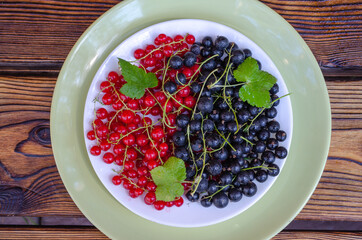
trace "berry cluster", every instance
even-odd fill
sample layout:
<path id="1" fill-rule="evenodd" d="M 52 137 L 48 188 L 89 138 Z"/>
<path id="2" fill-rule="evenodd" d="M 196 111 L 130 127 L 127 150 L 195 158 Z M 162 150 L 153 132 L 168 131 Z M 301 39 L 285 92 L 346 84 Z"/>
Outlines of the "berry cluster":
<path id="1" fill-rule="evenodd" d="M 193 44 L 195 40 L 193 35 L 182 36 L 178 35 L 173 38 L 160 33 L 154 41 L 155 45 L 148 45 L 143 49 L 134 50 L 134 56 L 139 66 L 147 72 L 154 72 L 158 79 L 158 86 L 152 89 L 146 89 L 145 95 L 140 99 L 132 99 L 120 92 L 121 87 L 126 83 L 123 76 L 113 71 L 108 74 L 107 80 L 100 83 L 100 95 L 94 100 L 105 106 L 95 110 L 95 118 L 91 125 L 92 130 L 87 133 L 87 138 L 96 142 L 90 149 L 90 153 L 95 156 L 102 155 L 103 161 L 108 164 L 117 164 L 123 168 L 112 179 L 113 184 L 123 186 L 133 199 L 144 194 L 144 203 L 152 205 L 158 210 L 175 205 L 181 207 L 184 198 L 180 197 L 171 202 L 157 201 L 155 194 L 156 186 L 152 180 L 150 172 L 154 168 L 163 164 L 174 152 L 171 136 L 176 132 L 176 116 L 182 113 L 190 113 L 196 102 L 192 88 L 189 83 L 191 78 L 198 75 L 198 66 L 195 61 L 191 65 L 187 56 L 189 44 Z M 172 68 L 175 59 L 181 60 L 177 68 Z"/>
<path id="2" fill-rule="evenodd" d="M 196 58 L 200 58 L 201 66 L 200 74 L 192 84 L 199 94 L 196 103 L 196 107 L 191 115 L 183 114 L 177 116 L 176 121 L 179 130 L 173 136 L 173 142 L 176 147 L 175 156 L 185 161 L 187 178 L 192 184 L 186 195 L 187 199 L 192 202 L 199 201 L 203 207 L 208 207 L 213 204 L 220 209 L 226 207 L 230 201 L 235 202 L 240 201 L 243 195 L 250 197 L 257 193 L 257 185 L 252 181 L 265 182 L 269 175 L 273 177 L 279 175 L 279 166 L 274 163 L 276 158 L 283 159 L 287 156 L 287 150 L 278 144 L 286 139 L 286 133 L 280 129 L 280 124 L 274 120 L 277 114 L 276 107 L 279 103 L 278 93 L 279 87 L 276 83 L 270 91 L 272 107 L 268 109 L 255 107 L 241 100 L 239 96 L 240 85 L 236 81 L 232 72 L 248 57 L 253 53 L 247 49 L 239 49 L 237 45 L 221 35 L 214 40 L 210 37 L 203 38 L 202 43 L 194 43 L 191 47 L 191 51 Z M 261 68 L 260 62 L 258 61 L 259 68 Z"/>

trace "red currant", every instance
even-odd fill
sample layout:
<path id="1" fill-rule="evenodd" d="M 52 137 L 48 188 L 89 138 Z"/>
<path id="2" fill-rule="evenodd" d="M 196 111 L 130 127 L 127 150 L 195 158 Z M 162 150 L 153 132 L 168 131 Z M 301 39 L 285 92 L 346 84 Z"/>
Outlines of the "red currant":
<path id="1" fill-rule="evenodd" d="M 100 90 L 105 93 L 109 93 L 113 90 L 110 82 L 108 81 L 103 81 L 100 85 Z"/>
<path id="2" fill-rule="evenodd" d="M 187 43 L 191 45 L 192 44 L 195 42 L 195 37 L 193 35 L 189 34 L 190 35 L 187 35 L 185 40 L 186 40 Z"/>
<path id="3" fill-rule="evenodd" d="M 136 178 L 138 176 L 137 171 L 133 169 L 129 169 L 128 171 L 127 169 L 127 176 L 130 178 Z"/>
<path id="4" fill-rule="evenodd" d="M 128 179 L 125 179 L 123 182 L 123 187 L 127 190 L 133 189 L 133 185 L 134 186 Z"/>
<path id="5" fill-rule="evenodd" d="M 167 143 L 162 143 L 159 145 L 160 151 L 164 151 L 164 152 L 168 151 L 169 147 Z"/>
<path id="6" fill-rule="evenodd" d="M 129 110 L 124 110 L 121 114 L 121 121 L 127 124 L 132 122 L 135 116 L 134 112 L 133 112 Z"/>
<path id="7" fill-rule="evenodd" d="M 145 186 L 147 182 L 147 178 L 144 176 L 140 176 L 138 179 L 137 184 L 140 186 Z"/>
<path id="8" fill-rule="evenodd" d="M 164 34 L 162 33 L 158 35 L 157 38 L 159 41 L 159 42 L 164 43 L 166 42 L 167 36 Z"/>
<path id="9" fill-rule="evenodd" d="M 128 159 L 133 161 L 137 159 L 138 155 L 138 152 L 133 148 L 129 148 L 127 151 L 126 155 Z"/>
<path id="10" fill-rule="evenodd" d="M 158 154 L 156 150 L 152 149 L 148 149 L 145 154 L 145 159 L 148 160 L 155 160 L 157 158 Z"/>
<path id="11" fill-rule="evenodd" d="M 140 116 L 136 114 L 134 118 L 133 123 L 138 125 L 141 121 L 141 117 Z"/>
<path id="12" fill-rule="evenodd" d="M 103 125 L 99 127 L 98 127 L 96 131 L 97 132 L 97 136 L 101 137 L 103 136 L 107 136 L 107 135 L 109 131 L 107 127 L 108 126 Z"/>
<path id="13" fill-rule="evenodd" d="M 101 153 L 101 148 L 98 146 L 93 146 L 92 148 L 91 146 L 90 153 L 95 156 L 99 156 Z"/>
<path id="14" fill-rule="evenodd" d="M 134 53 L 134 57 L 137 59 L 142 59 L 140 58 L 144 57 L 145 53 L 143 49 L 137 49 Z"/>
<path id="15" fill-rule="evenodd" d="M 165 46 L 163 49 L 163 54 L 167 57 L 171 57 L 173 52 L 173 48 L 170 46 Z"/>
<path id="16" fill-rule="evenodd" d="M 137 197 L 143 194 L 144 190 L 141 188 L 137 188 L 133 191 L 135 191 L 135 194 Z"/>
<path id="17" fill-rule="evenodd" d="M 144 202 L 148 205 L 152 205 L 156 200 L 156 197 L 155 193 L 150 191 L 150 192 L 147 193 L 144 198 Z"/>
<path id="18" fill-rule="evenodd" d="M 150 110 L 150 114 L 153 116 L 157 116 L 161 114 L 161 112 L 162 112 L 160 107 L 159 106 L 155 106 Z"/>
<path id="19" fill-rule="evenodd" d="M 127 105 L 130 109 L 135 110 L 137 110 L 139 106 L 138 101 L 134 99 L 130 99 L 127 103 Z"/>
<path id="20" fill-rule="evenodd" d="M 144 106 L 149 108 L 153 107 L 156 103 L 156 101 L 153 96 L 149 95 L 145 97 L 144 102 Z"/>
<path id="21" fill-rule="evenodd" d="M 182 197 L 177 198 L 179 199 L 174 200 L 174 205 L 177 207 L 179 207 L 183 205 L 184 201 Z"/>
<path id="22" fill-rule="evenodd" d="M 108 77 L 109 78 L 107 78 L 110 82 L 115 83 L 119 80 L 119 76 L 115 71 L 111 71 L 110 73 L 109 71 Z"/>
<path id="23" fill-rule="evenodd" d="M 128 146 L 132 146 L 135 142 L 135 138 L 134 135 L 130 134 L 124 137 L 123 138 L 122 140 L 124 144 Z"/>
<path id="24" fill-rule="evenodd" d="M 151 170 L 157 167 L 158 167 L 159 164 L 158 163 L 156 160 L 151 160 L 149 161 L 146 159 L 144 160 L 148 161 L 147 165 L 148 169 Z"/>
<path id="25" fill-rule="evenodd" d="M 122 155 L 116 155 L 115 158 L 114 162 L 118 165 L 121 166 L 123 166 L 124 158 L 124 156 Z"/>
<path id="26" fill-rule="evenodd" d="M 95 140 L 96 139 L 94 130 L 92 130 L 87 133 L 87 138 L 90 140 Z"/>
<path id="27" fill-rule="evenodd" d="M 112 94 L 108 93 L 107 93 L 102 97 L 102 101 L 104 105 L 111 105 L 113 103 L 113 99 Z"/>
<path id="28" fill-rule="evenodd" d="M 148 171 L 147 167 L 143 166 L 140 166 L 137 170 L 138 174 L 141 176 L 143 176 L 147 174 L 148 172 Z"/>
<path id="29" fill-rule="evenodd" d="M 144 134 L 140 134 L 139 136 L 138 134 L 136 141 L 137 145 L 141 147 L 147 145 L 147 144 L 149 141 L 148 137 Z"/>
<path id="30" fill-rule="evenodd" d="M 148 117 L 144 117 L 144 118 L 142 122 L 143 127 L 144 126 L 148 126 L 152 125 L 152 119 Z"/>
<path id="31" fill-rule="evenodd" d="M 160 104 L 164 104 L 165 103 L 167 99 L 166 95 L 162 92 L 160 91 L 161 92 L 156 92 L 154 95 L 157 100 Z"/>
<path id="32" fill-rule="evenodd" d="M 100 119 L 104 119 L 107 118 L 108 113 L 106 109 L 104 108 L 99 108 L 96 112 L 96 117 Z"/>
<path id="33" fill-rule="evenodd" d="M 120 138 L 120 134 L 116 132 L 114 133 L 113 133 L 109 136 L 109 140 L 110 142 L 115 144 L 116 143 L 118 142 Z"/>
<path id="34" fill-rule="evenodd" d="M 147 54 L 149 53 L 156 48 L 154 45 L 147 45 L 145 51 Z"/>
<path id="35" fill-rule="evenodd" d="M 155 201 L 153 204 L 156 210 L 160 210 L 164 209 L 165 205 L 165 202 L 163 201 Z"/>
<path id="36" fill-rule="evenodd" d="M 163 130 L 161 126 L 157 126 L 151 131 L 151 135 L 152 139 L 156 140 L 157 141 L 162 139 L 165 135 Z"/>
<path id="37" fill-rule="evenodd" d="M 115 158 L 113 154 L 109 152 L 108 152 L 104 154 L 103 157 L 103 161 L 108 164 L 110 164 L 114 162 L 114 158 Z"/>
<path id="38" fill-rule="evenodd" d="M 127 170 L 133 169 L 135 166 L 135 165 L 134 161 L 128 160 L 124 162 L 124 168 Z"/>
<path id="39" fill-rule="evenodd" d="M 177 35 L 174 37 L 174 41 L 177 42 L 181 41 L 185 38 L 181 35 Z"/>
<path id="40" fill-rule="evenodd" d="M 169 202 L 165 202 L 165 206 L 167 207 L 171 207 L 174 206 L 174 201 L 167 201 Z"/>
<path id="41" fill-rule="evenodd" d="M 181 97 L 186 97 L 190 95 L 191 90 L 189 86 L 185 86 L 181 88 L 177 94 L 178 95 Z"/>
<path id="42" fill-rule="evenodd" d="M 122 178 L 119 176 L 117 175 L 112 178 L 112 183 L 115 185 L 120 185 L 122 182 Z"/>
<path id="43" fill-rule="evenodd" d="M 184 98 L 184 105 L 190 108 L 193 108 L 195 106 L 196 102 L 196 101 L 195 97 L 194 97 L 190 95 Z"/>
<path id="44" fill-rule="evenodd" d="M 124 107 L 124 103 L 122 101 L 116 100 L 116 101 L 112 103 L 112 108 L 117 111 L 123 108 L 121 107 Z"/>

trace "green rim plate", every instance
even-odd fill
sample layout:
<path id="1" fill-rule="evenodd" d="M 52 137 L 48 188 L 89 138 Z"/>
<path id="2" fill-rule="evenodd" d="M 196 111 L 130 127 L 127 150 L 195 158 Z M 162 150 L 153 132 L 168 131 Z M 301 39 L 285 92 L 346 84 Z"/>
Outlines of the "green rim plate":
<path id="1" fill-rule="evenodd" d="M 298 34 L 287 22 L 271 9 L 255 0 L 230 0 L 226 1 L 212 0 L 185 0 L 181 1 L 159 0 L 127 0 L 117 5 L 108 11 L 89 27 L 77 42 L 68 56 L 59 75 L 53 97 L 51 112 L 51 135 L 54 155 L 60 175 L 71 197 L 82 212 L 95 226 L 112 239 L 185 239 L 189 238 L 206 239 L 268 239 L 278 233 L 297 215 L 307 202 L 316 187 L 324 168 L 329 148 L 331 131 L 331 115 L 328 95 L 325 83 L 317 62 L 307 45 Z M 241 214 L 227 221 L 211 226 L 196 228 L 180 228 L 161 225 L 147 220 L 134 214 L 118 203 L 101 183 L 95 173 L 89 161 L 84 143 L 83 130 L 83 115 L 85 99 L 92 79 L 102 62 L 119 43 L 137 31 L 153 24 L 167 20 L 184 18 L 209 20 L 220 23 L 238 30 L 260 46 L 271 58 L 283 77 L 290 92 L 293 112 L 293 137 L 288 158 L 283 170 L 271 189 L 253 206 Z"/>

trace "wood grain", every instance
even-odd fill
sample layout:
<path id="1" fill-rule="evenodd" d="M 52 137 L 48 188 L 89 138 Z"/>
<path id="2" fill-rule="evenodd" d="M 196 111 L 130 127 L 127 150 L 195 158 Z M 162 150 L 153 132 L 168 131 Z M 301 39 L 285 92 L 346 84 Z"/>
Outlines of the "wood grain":
<path id="1" fill-rule="evenodd" d="M 63 239 L 108 239 L 105 235 L 95 228 L 89 227 L 68 228 L 42 227 L 0 227 L 0 239 L 12 240 L 19 239 L 33 239 L 46 240 L 50 239 L 54 240 Z M 324 240 L 332 240 L 336 239 L 343 240 L 354 240 L 361 239 L 362 235 L 361 232 L 335 232 L 311 231 L 307 232 L 303 231 L 283 231 L 273 238 L 273 240 L 287 239 L 296 240 L 300 239 L 317 240 L 323 239 Z"/>
<path id="2" fill-rule="evenodd" d="M 89 25 L 103 13 L 120 1 L 114 0 L 80 1 L 25 1 L 2 1 L 0 12 L 0 73 L 12 74 L 16 75 L 23 74 L 39 75 L 45 72 L 56 75 L 70 50 L 76 41 Z M 358 0 L 345 1 L 341 0 L 319 1 L 315 0 L 311 1 L 299 0 L 289 1 L 263 0 L 263 2 L 280 14 L 299 32 L 315 55 L 325 75 L 334 76 L 362 76 L 362 43 L 361 39 L 362 33 L 362 2 Z"/>
<path id="3" fill-rule="evenodd" d="M 83 216 L 68 195 L 57 172 L 51 150 L 49 132 L 49 116 L 52 92 L 56 81 L 55 77 L 24 77 L 0 76 L 0 137 L 0 144 L 3 150 L 0 156 L 0 215 L 47 216 L 55 215 L 62 216 Z M 362 209 L 362 81 L 328 81 L 327 85 L 331 100 L 333 125 L 332 139 L 328 161 L 322 178 L 316 190 L 311 199 L 296 219 L 303 220 L 319 220 L 362 221 L 361 213 Z"/>

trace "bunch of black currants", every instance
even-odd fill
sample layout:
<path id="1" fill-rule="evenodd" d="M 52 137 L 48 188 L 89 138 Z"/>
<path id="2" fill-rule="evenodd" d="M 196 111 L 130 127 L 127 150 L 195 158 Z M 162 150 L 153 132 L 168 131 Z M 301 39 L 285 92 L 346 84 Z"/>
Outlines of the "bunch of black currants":
<path id="1" fill-rule="evenodd" d="M 247 57 L 251 57 L 252 53 L 249 49 L 239 49 L 235 43 L 229 41 L 226 37 L 219 36 L 214 40 L 208 36 L 203 38 L 201 43 L 196 42 L 191 46 L 189 55 L 194 55 L 201 59 L 201 72 L 196 81 L 191 83 L 192 91 L 197 94 L 197 102 L 192 114 L 181 114 L 177 116 L 176 122 L 178 130 L 173 136 L 173 142 L 175 146 L 175 156 L 185 161 L 187 180 L 192 184 L 186 195 L 188 200 L 194 202 L 199 201 L 203 207 L 210 207 L 212 204 L 218 208 L 225 208 L 229 202 L 239 202 L 243 196 L 250 197 L 254 196 L 258 190 L 255 181 L 262 183 L 270 177 L 276 177 L 279 173 L 279 167 L 275 162 L 276 158 L 283 159 L 287 157 L 287 149 L 278 144 L 286 140 L 287 136 L 286 132 L 280 129 L 280 123 L 274 119 L 277 115 L 277 107 L 280 101 L 278 95 L 279 87 L 276 83 L 270 90 L 272 106 L 268 110 L 252 106 L 240 99 L 239 92 L 241 85 L 237 83 L 233 75 L 233 70 L 237 68 Z M 262 67 L 258 60 L 259 68 Z"/>

